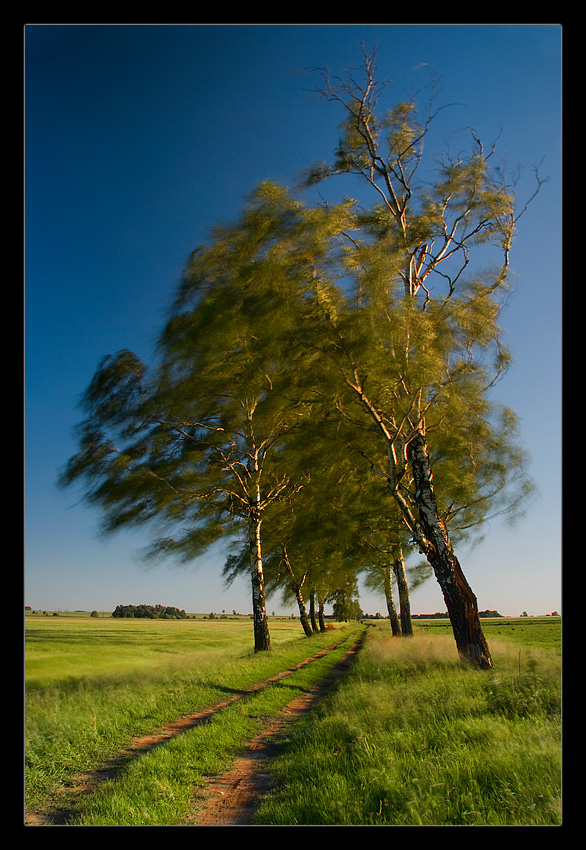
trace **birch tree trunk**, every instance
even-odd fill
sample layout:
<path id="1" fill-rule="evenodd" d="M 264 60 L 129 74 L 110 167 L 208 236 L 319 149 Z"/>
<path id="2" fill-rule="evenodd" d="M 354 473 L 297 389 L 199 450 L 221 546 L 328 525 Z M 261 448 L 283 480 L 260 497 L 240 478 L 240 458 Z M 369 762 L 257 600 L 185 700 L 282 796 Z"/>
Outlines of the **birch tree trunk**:
<path id="1" fill-rule="evenodd" d="M 373 419 L 387 444 L 388 462 L 387 480 L 389 488 L 417 545 L 430 564 L 444 596 L 458 651 L 461 657 L 481 668 L 492 668 L 492 661 L 486 640 L 481 629 L 476 598 L 466 580 L 453 550 L 447 529 L 439 514 L 425 433 L 424 418 L 420 421 L 404 448 L 404 459 L 410 465 L 416 492 L 406 497 L 401 479 L 405 471 L 403 458 L 399 463 L 397 448 L 399 441 L 395 441 L 379 413 L 366 396 L 354 370 L 354 380 L 345 381 L 358 395 L 361 403 Z M 414 503 L 416 513 L 411 509 Z"/>
<path id="2" fill-rule="evenodd" d="M 253 618 L 255 652 L 270 650 L 271 646 L 265 602 L 261 539 L 261 512 L 257 504 L 251 508 L 249 518 L 249 539 Z"/>
<path id="3" fill-rule="evenodd" d="M 300 619 L 304 632 L 307 637 L 311 637 L 313 633 L 309 621 L 304 601 L 299 587 L 295 584 L 294 589 L 300 614 Z"/>
<path id="4" fill-rule="evenodd" d="M 298 600 L 298 605 L 300 613 L 300 621 L 302 625 L 304 632 L 307 637 L 311 637 L 313 633 L 312 629 L 310 625 L 305 605 L 301 596 L 299 593 Z"/>
<path id="5" fill-rule="evenodd" d="M 398 590 L 399 594 L 400 615 L 402 635 L 405 637 L 413 636 L 413 631 L 411 617 L 409 592 L 403 556 L 401 551 L 399 557 L 395 559 L 393 566 L 393 570 L 397 579 Z"/>
<path id="6" fill-rule="evenodd" d="M 310 625 L 304 600 L 301 591 L 305 576 L 303 578 L 301 582 L 296 579 L 285 547 L 283 547 L 283 559 L 290 576 L 291 582 L 291 586 L 295 594 L 300 615 L 300 621 L 306 636 L 311 637 L 313 633 Z"/>
<path id="7" fill-rule="evenodd" d="M 317 634 L 319 630 L 317 625 L 315 607 L 315 592 L 311 590 L 309 599 L 310 613 L 310 617 L 311 625 L 313 632 Z"/>
<path id="8" fill-rule="evenodd" d="M 318 613 L 319 629 L 321 633 L 325 633 L 326 629 L 325 622 L 325 604 L 323 598 L 318 598 Z"/>
<path id="9" fill-rule="evenodd" d="M 401 636 L 401 629 L 394 602 L 393 591 L 393 571 L 391 565 L 385 568 L 384 582 L 385 588 L 385 597 L 393 636 Z"/>
<path id="10" fill-rule="evenodd" d="M 407 454 L 415 482 L 415 496 L 419 517 L 419 523 L 423 538 L 418 541 L 432 567 L 443 594 L 459 654 L 462 658 L 483 669 L 492 668 L 492 659 L 480 623 L 476 598 L 465 578 L 451 544 L 446 527 L 439 515 L 434 488 L 432 471 L 425 437 L 421 430 L 411 440 L 407 447 Z"/>

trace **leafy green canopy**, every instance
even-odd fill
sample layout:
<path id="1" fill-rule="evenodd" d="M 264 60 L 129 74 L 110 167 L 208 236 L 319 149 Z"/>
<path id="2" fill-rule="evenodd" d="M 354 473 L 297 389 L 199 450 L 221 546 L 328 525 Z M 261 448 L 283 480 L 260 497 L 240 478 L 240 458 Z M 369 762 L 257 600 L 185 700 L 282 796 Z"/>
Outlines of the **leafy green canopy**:
<path id="1" fill-rule="evenodd" d="M 382 108 L 384 85 L 377 82 L 375 54 L 365 55 L 360 77 L 349 71 L 344 79 L 332 79 L 325 70 L 323 95 L 343 110 L 339 141 L 332 164 L 316 163 L 306 174 L 307 186 L 341 175 L 355 175 L 370 192 L 371 204 L 357 211 L 344 251 L 346 300 L 336 314 L 330 310 L 330 352 L 342 375 L 337 407 L 356 425 L 355 441 L 378 474 L 385 475 L 409 525 L 415 530 L 418 505 L 407 458 L 409 444 L 418 436 L 424 438 L 432 463 L 436 497 L 441 518 L 456 540 L 494 511 L 523 507 L 532 487 L 522 472 L 526 459 L 516 444 L 516 420 L 512 410 L 502 409 L 490 401 L 490 389 L 511 363 L 499 324 L 501 311 L 509 292 L 509 255 L 517 224 L 528 205 L 517 211 L 514 180 L 507 183 L 505 172 L 494 162 L 495 144 L 487 151 L 473 132 L 469 148 L 431 159 L 423 155 L 436 114 L 432 93 L 426 113 L 419 109 L 416 100 Z M 473 256 L 490 264 L 481 274 Z"/>
<path id="2" fill-rule="evenodd" d="M 192 254 L 159 344 L 157 365 L 151 371 L 128 350 L 103 359 L 84 396 L 82 406 L 86 416 L 78 428 L 79 451 L 69 462 L 60 480 L 65 484 L 83 480 L 87 501 L 102 508 L 104 531 L 111 532 L 128 525 L 149 523 L 163 532 L 153 543 L 151 557 L 174 553 L 189 560 L 220 537 L 235 535 L 252 510 L 263 511 L 276 499 L 300 486 L 298 471 L 279 465 L 277 454 L 301 420 L 308 403 L 291 389 L 307 385 L 300 377 L 318 357 L 318 352 L 304 343 L 304 319 L 313 309 L 307 295 L 314 283 L 314 258 L 327 258 L 329 243 L 346 211 L 305 210 L 276 185 L 261 184 L 236 225 L 216 228 L 209 243 Z"/>

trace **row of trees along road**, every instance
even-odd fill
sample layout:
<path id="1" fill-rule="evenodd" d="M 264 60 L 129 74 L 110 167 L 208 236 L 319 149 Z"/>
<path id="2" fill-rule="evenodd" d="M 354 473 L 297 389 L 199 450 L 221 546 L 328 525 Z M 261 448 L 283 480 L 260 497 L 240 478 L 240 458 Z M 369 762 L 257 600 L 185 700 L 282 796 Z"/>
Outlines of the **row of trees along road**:
<path id="1" fill-rule="evenodd" d="M 473 595 L 453 548 L 491 513 L 522 505 L 531 487 L 523 474 L 523 455 L 516 443 L 515 414 L 491 404 L 488 391 L 509 363 L 498 322 L 508 279 L 509 253 L 518 216 L 512 190 L 473 134 L 469 152 L 437 162 L 433 181 L 419 187 L 416 178 L 423 162 L 423 144 L 434 117 L 432 107 L 422 122 L 414 102 L 401 103 L 380 116 L 373 56 L 365 56 L 363 82 L 324 80 L 323 94 L 343 108 L 340 142 L 332 163 L 312 166 L 305 182 L 310 185 L 344 174 L 357 174 L 372 193 L 372 202 L 308 205 L 281 186 L 264 182 L 256 188 L 235 223 L 214 228 L 210 240 L 191 255 L 160 338 L 155 366 L 149 369 L 129 350 L 103 358 L 84 395 L 84 418 L 77 431 L 79 449 L 60 476 L 63 485 L 81 480 L 87 500 L 101 509 L 105 531 L 147 523 L 153 531 L 149 558 L 195 559 L 221 538 L 234 544 L 224 572 L 228 582 L 244 570 L 251 578 L 255 651 L 271 648 L 264 594 L 278 592 L 299 604 L 300 618 L 308 635 L 322 616 L 324 603 L 354 586 L 359 573 L 385 592 L 394 633 L 410 634 L 409 599 L 404 557 L 416 549 L 426 558 L 417 576 L 433 573 L 442 590 L 459 654 L 481 668 L 493 666 Z M 481 276 L 469 274 L 471 250 L 489 245 L 499 257 L 497 271 Z M 399 589 L 400 617 L 393 601 L 393 576 Z"/>

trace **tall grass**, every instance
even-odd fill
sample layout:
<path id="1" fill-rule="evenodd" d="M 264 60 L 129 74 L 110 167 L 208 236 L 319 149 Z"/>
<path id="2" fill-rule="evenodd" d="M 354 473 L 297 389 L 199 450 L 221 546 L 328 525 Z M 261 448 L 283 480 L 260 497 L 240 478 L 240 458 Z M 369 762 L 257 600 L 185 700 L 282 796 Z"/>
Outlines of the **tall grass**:
<path id="1" fill-rule="evenodd" d="M 175 825 L 188 821 L 192 814 L 197 822 L 198 788 L 205 788 L 207 777 L 221 773 L 229 767 L 240 750 L 246 747 L 249 740 L 261 731 L 267 719 L 275 715 L 288 703 L 326 673 L 346 650 L 339 648 L 302 669 L 243 700 L 226 707 L 207 722 L 188 731 L 127 764 L 115 778 L 100 785 L 93 794 L 81 799 L 70 822 L 75 825 Z"/>
<path id="2" fill-rule="evenodd" d="M 495 662 L 495 671 L 478 671 L 462 666 L 449 635 L 419 633 L 411 640 L 392 639 L 384 626 L 371 633 L 353 668 L 317 711 L 302 721 L 303 727 L 287 744 L 274 766 L 275 791 L 265 798 L 254 822 L 261 824 L 471 825 L 538 825 L 560 823 L 560 653 L 535 646 L 521 648 L 507 639 L 492 638 L 490 646 Z"/>
<path id="3" fill-rule="evenodd" d="M 61 783 L 73 774 L 94 769 L 117 754 L 128 745 L 132 737 L 149 734 L 165 723 L 217 703 L 301 660 L 317 650 L 343 636 L 344 630 L 308 639 L 304 637 L 299 623 L 272 630 L 274 649 L 269 653 L 253 654 L 249 623 L 245 634 L 238 623 L 226 624 L 164 621 L 147 624 L 102 622 L 101 627 L 89 619 L 80 623 L 51 624 L 49 631 L 33 630 L 36 640 L 28 644 L 31 662 L 25 697 L 25 792 L 27 809 L 44 805 Z M 44 653 L 46 660 L 44 671 L 39 659 Z M 75 646 L 75 652 L 68 654 L 66 646 Z"/>
<path id="4" fill-rule="evenodd" d="M 392 639 L 387 623 L 369 628 L 366 644 L 349 672 L 309 717 L 298 720 L 273 767 L 274 791 L 263 800 L 256 818 L 258 824 L 505 825 L 539 825 L 560 823 L 560 677 L 559 624 L 494 624 L 489 640 L 495 671 L 477 671 L 461 665 L 450 633 L 439 625 L 417 629 L 414 639 Z M 167 721 L 211 705 L 291 665 L 356 628 L 308 639 L 301 636 L 299 623 L 284 624 L 271 653 L 252 653 L 249 624 L 206 622 L 119 623 L 87 621 L 83 624 L 50 622 L 29 644 L 31 662 L 26 700 L 26 806 L 43 805 L 70 775 L 93 769 L 128 745 L 131 736 L 148 734 Z M 195 790 L 209 775 L 220 771 L 261 727 L 264 717 L 274 714 L 337 659 L 333 654 L 264 691 L 229 706 L 212 720 L 127 763 L 116 777 L 79 802 L 74 824 L 173 824 L 185 820 Z"/>

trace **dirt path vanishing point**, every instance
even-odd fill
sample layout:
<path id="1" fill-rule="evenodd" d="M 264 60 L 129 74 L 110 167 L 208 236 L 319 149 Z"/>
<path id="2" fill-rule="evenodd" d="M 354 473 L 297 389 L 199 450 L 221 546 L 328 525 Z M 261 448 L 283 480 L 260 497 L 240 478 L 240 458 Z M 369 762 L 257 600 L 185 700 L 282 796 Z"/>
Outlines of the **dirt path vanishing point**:
<path id="1" fill-rule="evenodd" d="M 293 718 L 309 711 L 335 678 L 345 672 L 362 642 L 360 637 L 349 649 L 342 660 L 316 685 L 290 703 L 265 728 L 261 734 L 250 742 L 248 751 L 235 764 L 228 774 L 211 780 L 207 787 L 209 797 L 188 820 L 189 824 L 223 824 L 246 823 L 252 815 L 255 798 L 268 787 L 268 775 L 260 771 L 261 762 L 275 752 L 275 735 Z M 61 803 L 47 810 L 36 810 L 25 815 L 25 825 L 62 825 L 69 822 L 77 800 L 82 796 L 93 791 L 101 782 L 113 778 L 128 761 L 207 720 L 225 707 L 290 675 L 343 644 L 345 639 L 329 646 L 291 667 L 247 689 L 242 690 L 229 699 L 199 712 L 179 718 L 150 735 L 135 739 L 118 757 L 95 771 L 73 777 L 60 788 L 58 793 Z"/>

